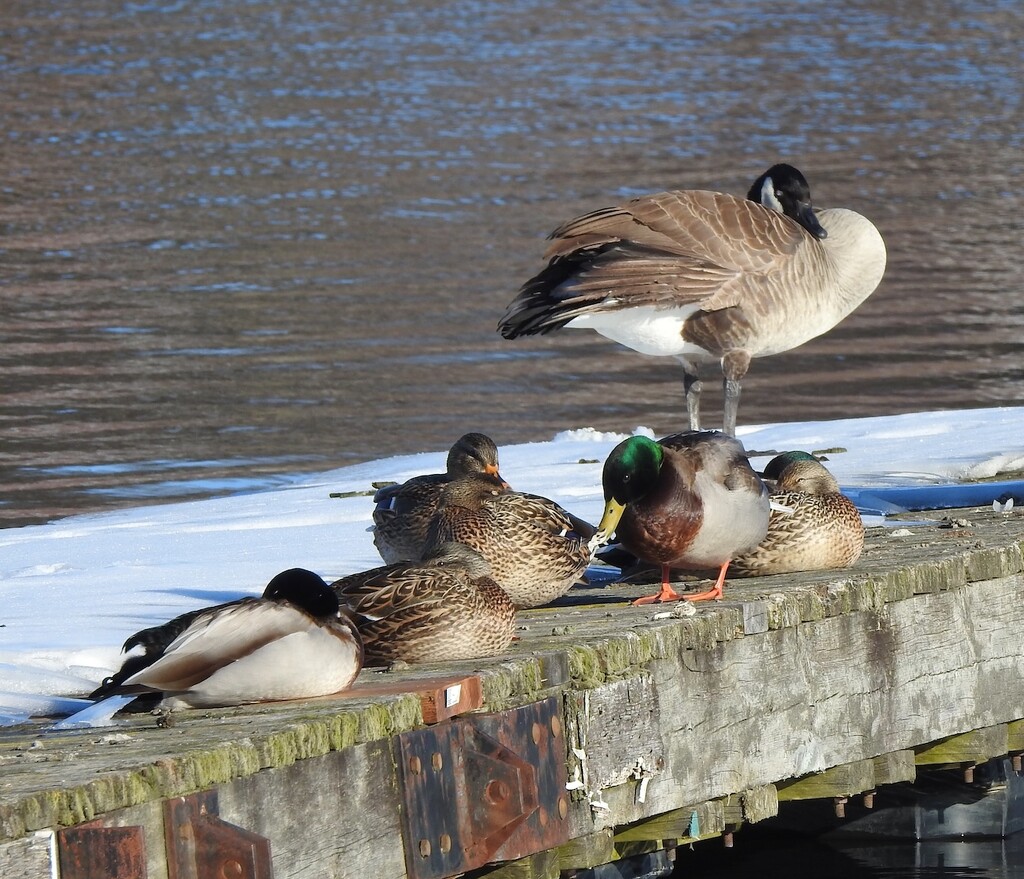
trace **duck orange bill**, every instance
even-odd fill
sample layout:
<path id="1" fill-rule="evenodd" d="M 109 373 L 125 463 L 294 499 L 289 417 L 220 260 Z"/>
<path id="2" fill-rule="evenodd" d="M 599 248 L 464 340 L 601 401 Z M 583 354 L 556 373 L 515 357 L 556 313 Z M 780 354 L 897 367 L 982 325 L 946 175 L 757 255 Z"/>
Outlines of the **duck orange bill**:
<path id="1" fill-rule="evenodd" d="M 612 498 L 607 501 L 604 513 L 592 540 L 593 545 L 599 545 L 608 542 L 614 533 L 625 510 L 625 505 Z"/>
<path id="2" fill-rule="evenodd" d="M 503 488 L 508 489 L 510 488 L 510 484 L 502 477 L 496 465 L 487 465 L 484 471 L 498 480 Z"/>

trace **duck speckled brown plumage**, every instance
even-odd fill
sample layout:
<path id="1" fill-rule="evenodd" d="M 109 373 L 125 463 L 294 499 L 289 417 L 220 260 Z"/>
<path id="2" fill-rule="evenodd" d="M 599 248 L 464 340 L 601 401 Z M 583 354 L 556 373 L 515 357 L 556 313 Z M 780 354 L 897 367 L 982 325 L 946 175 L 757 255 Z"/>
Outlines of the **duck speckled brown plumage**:
<path id="1" fill-rule="evenodd" d="M 495 486 L 508 486 L 501 478 L 498 469 L 498 450 L 492 439 L 482 433 L 466 433 L 449 450 L 445 474 L 430 474 L 414 477 L 401 484 L 386 486 L 378 490 L 374 496 L 375 508 L 373 514 L 373 539 L 381 558 L 388 564 L 421 559 L 425 547 L 427 531 L 437 507 L 441 488 L 450 481 L 469 475 L 486 475 L 492 478 Z"/>
<path id="2" fill-rule="evenodd" d="M 841 493 L 837 481 L 821 462 L 806 452 L 790 452 L 774 457 L 764 469 L 765 479 L 776 479 L 770 496 L 777 505 L 789 511 L 773 507 L 766 536 L 756 548 L 733 559 L 731 571 L 740 576 L 751 576 L 848 567 L 857 561 L 863 548 L 864 530 L 862 519 L 853 502 Z"/>
<path id="3" fill-rule="evenodd" d="M 500 489 L 484 478 L 469 476 L 449 483 L 442 488 L 440 502 L 428 534 L 428 546 L 453 541 L 469 545 L 487 560 L 494 579 L 509 595 L 516 607 L 523 608 L 543 605 L 562 595 L 583 576 L 591 560 L 591 552 L 588 541 L 594 532 L 593 526 L 570 514 L 553 501 L 540 496 Z"/>
<path id="4" fill-rule="evenodd" d="M 621 546 L 641 560 L 661 565 L 662 581 L 660 594 L 638 599 L 635 604 L 683 599 L 694 601 L 721 598 L 727 567 L 735 556 L 755 548 L 767 532 L 769 517 L 768 489 L 749 464 L 741 442 L 713 430 L 674 434 L 657 442 L 642 436 L 632 436 L 615 447 L 605 462 L 602 479 L 607 507 L 598 528 L 598 540 L 606 540 L 614 531 Z M 698 595 L 679 595 L 670 585 L 669 574 L 671 568 L 720 569 L 714 588 Z"/>
<path id="5" fill-rule="evenodd" d="M 806 178 L 792 165 L 776 164 L 755 181 L 745 199 L 711 191 L 680 190 L 639 197 L 623 205 L 598 210 L 569 221 L 551 233 L 546 268 L 524 284 L 497 326 L 504 338 L 547 333 L 565 327 L 588 328 L 646 355 L 677 357 L 682 362 L 690 430 L 699 428 L 700 367 L 720 362 L 725 384 L 724 432 L 734 435 L 741 381 L 752 359 L 790 350 L 836 326 L 875 290 L 885 270 L 886 250 L 880 234 L 867 219 L 848 209 L 813 210 Z"/>
<path id="6" fill-rule="evenodd" d="M 440 546 L 423 561 L 392 564 L 342 578 L 332 584 L 341 604 L 351 613 L 362 637 L 367 664 L 386 664 L 399 660 L 413 663 L 446 661 L 495 655 L 505 650 L 513 639 L 515 609 L 509 597 L 491 578 L 489 566 L 477 552 L 461 544 L 447 543 Z"/>

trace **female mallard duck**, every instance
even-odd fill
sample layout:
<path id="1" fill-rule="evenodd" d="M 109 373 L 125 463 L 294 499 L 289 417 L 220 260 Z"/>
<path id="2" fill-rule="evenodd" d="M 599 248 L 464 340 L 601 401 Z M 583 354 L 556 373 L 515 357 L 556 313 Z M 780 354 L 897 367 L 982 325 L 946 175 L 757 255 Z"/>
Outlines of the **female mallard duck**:
<path id="1" fill-rule="evenodd" d="M 770 497 L 777 503 L 772 511 L 766 535 L 756 548 L 733 559 L 732 570 L 739 575 L 751 576 L 848 567 L 858 560 L 863 547 L 864 531 L 862 519 L 853 502 L 842 493 L 834 477 L 816 458 L 805 452 L 789 452 L 773 458 L 765 468 L 764 477 L 776 481 Z"/>
<path id="2" fill-rule="evenodd" d="M 562 595 L 583 576 L 592 558 L 588 539 L 594 534 L 593 526 L 568 513 L 553 501 L 539 496 L 501 489 L 485 478 L 470 476 L 443 485 L 437 511 L 430 525 L 427 543 L 432 546 L 451 541 L 471 546 L 488 562 L 493 579 L 508 593 L 516 607 L 523 608 L 543 605 Z"/>
<path id="3" fill-rule="evenodd" d="M 498 472 L 498 451 L 494 441 L 482 433 L 466 433 L 451 447 L 447 458 L 446 473 L 416 476 L 401 484 L 386 486 L 378 490 L 374 496 L 375 508 L 373 514 L 373 541 L 386 564 L 421 559 L 425 546 L 427 530 L 436 510 L 441 487 L 448 482 L 469 475 L 484 474 L 492 478 L 494 485 L 508 487 Z"/>
<path id="4" fill-rule="evenodd" d="M 642 436 L 632 436 L 614 448 L 605 463 L 602 478 L 607 507 L 597 530 L 597 541 L 605 541 L 615 532 L 619 544 L 640 559 L 662 566 L 661 592 L 636 600 L 634 604 L 687 599 L 693 601 L 720 598 L 731 558 L 756 548 L 768 529 L 770 504 L 767 488 L 749 464 L 741 442 L 716 431 L 699 431 L 675 434 L 657 442 Z M 671 567 L 696 569 L 719 568 L 719 575 L 713 588 L 700 594 L 680 596 L 670 585 L 669 576 Z"/>
<path id="5" fill-rule="evenodd" d="M 508 595 L 491 579 L 489 565 L 476 551 L 458 543 L 447 543 L 440 546 L 423 561 L 398 563 L 345 577 L 331 584 L 341 603 L 351 611 L 362 637 L 368 664 L 385 664 L 400 660 L 408 662 L 434 662 L 490 656 L 504 651 L 513 639 L 515 609 Z"/>
<path id="6" fill-rule="evenodd" d="M 734 435 L 741 382 L 752 359 L 790 350 L 835 327 L 875 290 L 884 272 L 887 252 L 877 229 L 863 216 L 844 208 L 813 212 L 807 179 L 794 167 L 777 163 L 753 183 L 746 200 L 722 193 L 695 190 L 673 191 L 636 198 L 626 204 L 589 213 L 556 228 L 546 253 L 547 267 L 525 283 L 498 325 L 504 338 L 547 333 L 565 326 L 589 328 L 642 354 L 676 357 L 682 362 L 690 430 L 699 429 L 700 366 L 720 361 L 725 380 L 724 432 Z"/>
<path id="7" fill-rule="evenodd" d="M 360 638 L 328 585 L 312 571 L 296 568 L 281 572 L 270 581 L 261 598 L 246 598 L 184 614 L 164 624 L 138 632 L 125 642 L 124 651 L 141 646 L 146 654 L 127 658 L 120 670 L 105 681 L 89 698 L 100 699 L 115 695 L 163 694 L 163 707 L 221 707 L 255 702 L 299 699 L 332 694 L 347 688 L 361 669 L 363 654 Z"/>

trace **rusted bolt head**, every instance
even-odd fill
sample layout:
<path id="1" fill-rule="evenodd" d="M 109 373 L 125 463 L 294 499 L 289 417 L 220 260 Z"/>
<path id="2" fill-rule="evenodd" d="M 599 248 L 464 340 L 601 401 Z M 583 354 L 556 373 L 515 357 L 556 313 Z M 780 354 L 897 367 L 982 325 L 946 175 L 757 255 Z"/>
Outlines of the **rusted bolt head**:
<path id="1" fill-rule="evenodd" d="M 242 863 L 234 859 L 230 859 L 222 863 L 220 873 L 222 879 L 240 879 L 244 874 Z"/>
<path id="2" fill-rule="evenodd" d="M 538 820 L 541 826 L 542 827 L 546 827 L 549 817 L 546 809 L 541 806 L 538 810 Z"/>
<path id="3" fill-rule="evenodd" d="M 430 857 L 431 851 L 431 845 L 429 840 L 425 839 L 421 839 L 419 842 L 419 850 L 421 857 L 426 858 Z"/>
<path id="4" fill-rule="evenodd" d="M 485 797 L 490 804 L 494 805 L 505 802 L 509 797 L 511 792 L 507 783 L 499 779 L 492 779 L 487 785 L 485 789 Z"/>
<path id="5" fill-rule="evenodd" d="M 543 730 L 540 723 L 534 722 L 532 726 L 532 739 L 535 744 L 539 744 L 542 738 Z"/>
<path id="6" fill-rule="evenodd" d="M 419 774 L 422 770 L 421 762 L 419 757 L 414 755 L 409 760 L 409 767 L 411 772 L 415 774 Z"/>
<path id="7" fill-rule="evenodd" d="M 445 833 L 439 837 L 439 848 L 442 853 L 447 854 L 451 849 L 452 842 L 451 837 Z"/>
<path id="8" fill-rule="evenodd" d="M 435 752 L 432 756 L 432 761 L 431 759 L 432 766 L 435 771 L 440 771 L 443 767 L 443 757 L 439 752 Z"/>
<path id="9" fill-rule="evenodd" d="M 557 739 L 561 734 L 562 729 L 560 719 L 558 716 L 553 716 L 550 723 L 551 733 Z"/>
<path id="10" fill-rule="evenodd" d="M 568 806 L 567 801 L 565 797 L 559 797 L 558 802 L 558 814 L 561 819 L 565 819 L 567 815 L 568 810 Z"/>

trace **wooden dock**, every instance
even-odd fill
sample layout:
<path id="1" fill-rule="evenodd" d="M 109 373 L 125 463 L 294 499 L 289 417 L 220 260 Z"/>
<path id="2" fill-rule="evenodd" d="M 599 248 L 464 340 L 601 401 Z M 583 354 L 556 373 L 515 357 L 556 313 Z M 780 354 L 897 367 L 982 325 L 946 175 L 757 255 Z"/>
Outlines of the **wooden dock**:
<path id="1" fill-rule="evenodd" d="M 113 728 L 51 733 L 42 724 L 0 730 L 0 875 L 7 879 L 206 879 L 358 877 L 362 879 L 430 879 L 460 874 L 533 877 L 582 875 L 595 866 L 646 852 L 669 854 L 678 845 L 733 834 L 744 825 L 775 815 L 788 800 L 816 798 L 836 801 L 914 777 L 919 766 L 971 766 L 993 757 L 1024 752 L 1024 554 L 1024 515 L 975 509 L 933 514 L 925 525 L 870 530 L 863 557 L 850 571 L 728 581 L 725 601 L 711 606 L 629 606 L 646 587 L 593 584 L 570 593 L 558 606 L 521 613 L 521 639 L 501 658 L 363 674 L 347 697 L 225 710 L 180 712 L 164 724 L 147 714 Z"/>

